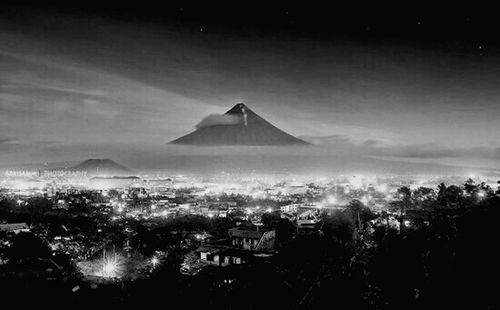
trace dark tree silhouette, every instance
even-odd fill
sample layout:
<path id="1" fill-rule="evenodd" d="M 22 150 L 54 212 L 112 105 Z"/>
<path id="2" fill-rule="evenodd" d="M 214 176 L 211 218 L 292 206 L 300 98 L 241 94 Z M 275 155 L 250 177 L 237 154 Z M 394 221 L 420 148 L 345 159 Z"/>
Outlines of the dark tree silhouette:
<path id="1" fill-rule="evenodd" d="M 7 256 L 11 262 L 18 263 L 24 263 L 31 262 L 39 258 L 47 258 L 51 257 L 51 251 L 46 242 L 40 238 L 31 233 L 24 232 L 20 232 L 12 238 L 12 245 L 8 249 Z"/>

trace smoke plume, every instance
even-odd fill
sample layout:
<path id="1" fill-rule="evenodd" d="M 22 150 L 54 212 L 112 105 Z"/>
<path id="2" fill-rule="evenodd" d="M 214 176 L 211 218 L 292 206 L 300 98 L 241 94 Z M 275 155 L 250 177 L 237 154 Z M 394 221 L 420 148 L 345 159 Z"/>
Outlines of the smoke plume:
<path id="1" fill-rule="evenodd" d="M 237 125 L 242 123 L 242 121 L 241 117 L 235 115 L 221 114 L 210 114 L 201 120 L 196 126 L 196 128 L 206 127 L 218 125 Z"/>

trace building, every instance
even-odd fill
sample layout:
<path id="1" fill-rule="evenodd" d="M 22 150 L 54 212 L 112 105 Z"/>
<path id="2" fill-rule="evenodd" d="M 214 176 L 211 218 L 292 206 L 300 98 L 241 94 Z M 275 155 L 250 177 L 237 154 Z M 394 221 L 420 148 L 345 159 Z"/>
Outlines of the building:
<path id="1" fill-rule="evenodd" d="M 200 259 L 210 265 L 219 266 L 224 267 L 230 265 L 236 265 L 244 263 L 247 261 L 249 254 L 228 247 L 213 245 L 204 245 L 197 250 L 200 254 Z"/>
<path id="2" fill-rule="evenodd" d="M 30 227 L 26 223 L 22 222 L 24 223 L 14 223 L 4 224 L 0 224 L 0 232 L 4 232 L 6 233 L 13 232 L 16 234 L 20 232 L 28 232 L 30 231 Z"/>
<path id="3" fill-rule="evenodd" d="M 290 205 L 281 206 L 280 208 L 281 212 L 290 213 L 297 212 L 298 208 L 302 206 L 302 204 L 288 204 Z"/>
<path id="4" fill-rule="evenodd" d="M 318 211 L 313 209 L 303 212 L 298 214 L 296 220 L 296 225 L 300 228 L 316 228 L 316 226 L 319 222 L 320 220 L 317 215 L 318 215 Z"/>
<path id="5" fill-rule="evenodd" d="M 93 189 L 106 190 L 120 188 L 128 188 L 132 186 L 136 182 L 140 181 L 140 178 L 135 176 L 125 177 L 116 176 L 112 177 L 94 177 L 90 179 L 89 187 Z"/>
<path id="6" fill-rule="evenodd" d="M 265 252 L 274 250 L 275 242 L 275 230 L 266 231 L 262 231 L 246 229 L 241 228 L 237 227 L 238 228 L 233 228 L 228 231 L 232 246 L 236 248 L 239 248 L 252 251 L 258 251 Z"/>
<path id="7" fill-rule="evenodd" d="M 217 243 L 208 243 L 204 244 L 197 249 L 201 260 L 209 265 L 218 266 L 238 265 L 253 260 L 265 259 L 272 256 L 275 246 L 275 230 L 265 231 L 259 231 L 237 227 L 228 230 L 229 240 Z"/>

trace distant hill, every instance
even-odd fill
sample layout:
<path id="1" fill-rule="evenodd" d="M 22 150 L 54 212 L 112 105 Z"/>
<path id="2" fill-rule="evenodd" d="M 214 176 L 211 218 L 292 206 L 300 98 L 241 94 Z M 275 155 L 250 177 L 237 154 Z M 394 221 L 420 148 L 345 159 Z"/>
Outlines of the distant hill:
<path id="1" fill-rule="evenodd" d="M 117 163 L 110 159 L 89 159 L 84 161 L 79 164 L 72 167 L 68 170 L 79 171 L 85 171 L 90 176 L 122 176 L 127 175 L 131 173 L 130 169 Z"/>
<path id="2" fill-rule="evenodd" d="M 303 145 L 309 145 L 309 143 L 295 137 L 279 129 L 255 113 L 242 103 L 238 103 L 223 115 L 215 116 L 215 121 L 210 121 L 200 123 L 195 131 L 179 138 L 169 143 L 176 144 L 206 146 L 229 145 L 268 146 Z"/>

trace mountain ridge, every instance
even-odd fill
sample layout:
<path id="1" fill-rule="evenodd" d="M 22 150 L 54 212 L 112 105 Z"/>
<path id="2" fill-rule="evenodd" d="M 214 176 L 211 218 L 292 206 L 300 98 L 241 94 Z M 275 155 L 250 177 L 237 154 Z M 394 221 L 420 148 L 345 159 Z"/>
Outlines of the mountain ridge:
<path id="1" fill-rule="evenodd" d="M 92 158 L 84 161 L 68 169 L 68 170 L 79 171 L 86 171 L 90 175 L 118 175 L 122 176 L 127 174 L 132 171 L 128 168 L 119 164 L 112 160 L 108 158 L 100 159 L 96 158 Z"/>

